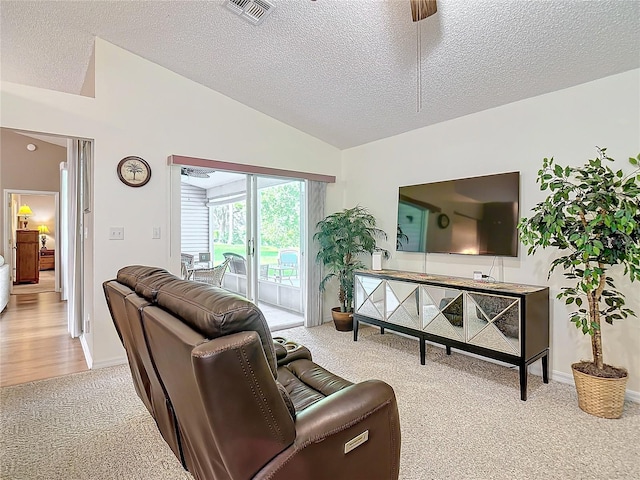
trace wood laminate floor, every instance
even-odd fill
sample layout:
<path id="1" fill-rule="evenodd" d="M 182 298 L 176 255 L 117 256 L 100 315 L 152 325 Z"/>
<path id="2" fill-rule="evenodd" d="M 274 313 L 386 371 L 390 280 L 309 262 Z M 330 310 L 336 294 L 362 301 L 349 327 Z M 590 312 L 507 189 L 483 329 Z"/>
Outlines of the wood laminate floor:
<path id="1" fill-rule="evenodd" d="M 79 339 L 72 339 L 67 331 L 66 316 L 66 302 L 60 301 L 60 294 L 56 292 L 47 293 L 11 295 L 7 308 L 0 315 L 0 387 L 18 384 L 88 370 Z"/>

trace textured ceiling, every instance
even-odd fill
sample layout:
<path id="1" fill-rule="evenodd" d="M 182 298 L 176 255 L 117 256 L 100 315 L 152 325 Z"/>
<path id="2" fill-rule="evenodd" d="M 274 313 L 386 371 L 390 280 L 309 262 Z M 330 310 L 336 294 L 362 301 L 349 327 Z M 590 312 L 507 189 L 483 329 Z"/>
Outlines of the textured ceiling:
<path id="1" fill-rule="evenodd" d="M 640 67 L 640 1 L 521 0 L 503 1 L 438 0 L 438 14 L 414 25 L 408 0 L 270 0 L 277 6 L 261 26 L 252 26 L 227 10 L 221 1 L 0 1 L 1 80 L 79 94 L 91 54 L 95 35 L 338 147 L 347 148 L 467 114 Z M 418 112 L 418 75 L 421 79 L 422 103 Z"/>

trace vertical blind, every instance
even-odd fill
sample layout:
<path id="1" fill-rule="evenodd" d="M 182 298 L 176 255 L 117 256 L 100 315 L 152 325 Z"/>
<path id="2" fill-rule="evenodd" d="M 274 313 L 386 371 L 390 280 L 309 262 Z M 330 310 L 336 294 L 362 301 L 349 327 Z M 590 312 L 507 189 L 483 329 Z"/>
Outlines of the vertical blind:
<path id="1" fill-rule="evenodd" d="M 197 260 L 199 253 L 204 253 L 209 251 L 209 210 L 207 206 L 206 190 L 189 184 L 181 183 L 181 253 L 186 253 L 194 255 Z"/>

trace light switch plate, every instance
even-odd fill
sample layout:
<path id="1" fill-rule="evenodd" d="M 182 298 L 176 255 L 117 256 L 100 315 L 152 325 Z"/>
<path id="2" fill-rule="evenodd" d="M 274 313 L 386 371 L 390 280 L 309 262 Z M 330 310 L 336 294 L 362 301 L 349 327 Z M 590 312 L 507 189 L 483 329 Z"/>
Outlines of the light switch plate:
<path id="1" fill-rule="evenodd" d="M 152 239 L 160 239 L 161 237 L 161 228 L 158 226 L 154 227 L 153 228 L 152 235 Z"/>
<path id="2" fill-rule="evenodd" d="M 124 227 L 110 227 L 109 232 L 109 239 L 112 240 L 124 240 Z"/>

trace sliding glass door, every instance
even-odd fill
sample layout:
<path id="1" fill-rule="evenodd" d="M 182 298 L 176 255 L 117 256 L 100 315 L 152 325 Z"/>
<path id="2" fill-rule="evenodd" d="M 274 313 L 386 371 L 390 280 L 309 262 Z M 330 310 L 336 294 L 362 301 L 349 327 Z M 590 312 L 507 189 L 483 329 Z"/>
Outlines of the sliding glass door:
<path id="1" fill-rule="evenodd" d="M 194 177 L 194 169 L 183 169 L 182 184 L 182 254 L 194 258 L 194 268 L 207 268 L 229 259 L 228 269 L 223 279 L 223 287 L 246 297 L 259 305 L 272 329 L 302 324 L 304 319 L 304 264 L 301 260 L 304 253 L 303 231 L 304 181 L 200 169 Z"/>
<path id="2" fill-rule="evenodd" d="M 304 244 L 303 240 L 304 224 L 303 206 L 304 202 L 304 181 L 268 177 L 252 176 L 251 189 L 251 211 L 253 212 L 251 224 L 250 247 L 252 251 L 252 271 L 256 273 L 253 277 L 252 289 L 255 293 L 254 297 L 268 317 L 270 326 L 274 328 L 302 324 L 304 316 L 304 289 L 306 284 L 304 280 Z"/>

